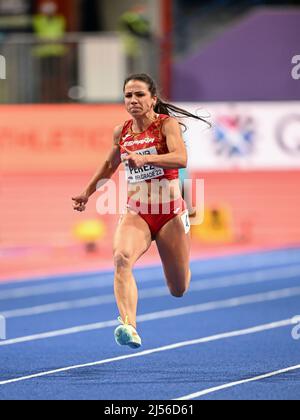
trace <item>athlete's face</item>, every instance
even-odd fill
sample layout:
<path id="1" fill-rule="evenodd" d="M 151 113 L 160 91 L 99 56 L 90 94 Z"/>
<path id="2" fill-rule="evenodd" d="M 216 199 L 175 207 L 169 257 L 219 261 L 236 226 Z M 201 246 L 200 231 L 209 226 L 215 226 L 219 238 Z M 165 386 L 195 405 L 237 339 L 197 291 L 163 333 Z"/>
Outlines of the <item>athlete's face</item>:
<path id="1" fill-rule="evenodd" d="M 146 115 L 152 112 L 157 102 L 157 96 L 152 96 L 148 86 L 145 82 L 133 80 L 126 84 L 124 93 L 125 99 L 125 105 L 128 112 L 134 117 L 141 117 Z"/>

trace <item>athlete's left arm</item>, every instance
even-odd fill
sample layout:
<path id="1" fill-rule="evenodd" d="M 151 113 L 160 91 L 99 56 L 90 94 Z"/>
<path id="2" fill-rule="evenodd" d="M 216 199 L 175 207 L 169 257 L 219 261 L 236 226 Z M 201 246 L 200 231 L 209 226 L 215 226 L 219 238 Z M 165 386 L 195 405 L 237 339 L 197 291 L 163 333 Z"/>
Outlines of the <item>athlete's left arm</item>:
<path id="1" fill-rule="evenodd" d="M 171 117 L 164 121 L 162 129 L 162 133 L 166 138 L 169 153 L 165 154 L 155 155 L 145 155 L 146 163 L 163 168 L 168 169 L 173 169 L 186 168 L 187 164 L 187 152 L 185 144 L 182 135 L 180 126 L 177 120 Z"/>

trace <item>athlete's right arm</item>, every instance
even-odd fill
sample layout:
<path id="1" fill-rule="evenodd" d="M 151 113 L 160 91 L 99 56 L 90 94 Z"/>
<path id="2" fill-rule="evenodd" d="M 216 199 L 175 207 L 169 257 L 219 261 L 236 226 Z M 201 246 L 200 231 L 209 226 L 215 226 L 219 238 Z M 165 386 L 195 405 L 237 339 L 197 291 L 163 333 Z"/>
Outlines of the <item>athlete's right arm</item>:
<path id="1" fill-rule="evenodd" d="M 119 142 L 121 135 L 123 126 L 121 125 L 114 128 L 113 142 L 113 146 L 110 152 L 105 161 L 97 171 L 90 181 L 87 186 L 81 194 L 72 198 L 74 210 L 82 212 L 85 208 L 90 196 L 96 192 L 98 184 L 101 180 L 106 180 L 111 178 L 118 168 L 121 162 L 121 156 L 120 151 Z M 103 181 L 103 185 L 105 182 Z"/>

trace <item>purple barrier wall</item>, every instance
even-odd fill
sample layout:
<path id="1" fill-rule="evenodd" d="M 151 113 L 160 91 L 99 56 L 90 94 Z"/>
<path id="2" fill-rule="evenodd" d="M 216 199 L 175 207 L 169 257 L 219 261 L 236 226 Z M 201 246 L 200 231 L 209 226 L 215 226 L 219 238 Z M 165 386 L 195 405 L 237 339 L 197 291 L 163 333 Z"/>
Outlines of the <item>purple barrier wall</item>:
<path id="1" fill-rule="evenodd" d="M 209 101 L 254 100 L 300 100 L 300 80 L 294 80 L 291 74 L 293 66 L 291 60 L 296 55 L 300 55 L 300 9 L 293 8 L 284 10 L 257 9 L 208 45 L 200 52 L 184 60 L 173 65 L 172 96 L 173 101 Z"/>

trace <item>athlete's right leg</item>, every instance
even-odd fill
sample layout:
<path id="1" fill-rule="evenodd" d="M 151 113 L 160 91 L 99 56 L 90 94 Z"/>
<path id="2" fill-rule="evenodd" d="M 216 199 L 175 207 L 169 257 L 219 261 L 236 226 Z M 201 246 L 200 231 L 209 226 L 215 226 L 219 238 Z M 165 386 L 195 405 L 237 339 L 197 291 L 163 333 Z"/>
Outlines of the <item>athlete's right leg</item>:
<path id="1" fill-rule="evenodd" d="M 136 328 L 136 317 L 138 297 L 138 293 L 136 283 L 132 271 L 134 264 L 150 247 L 152 242 L 150 230 L 147 223 L 136 213 L 130 211 L 121 217 L 120 222 L 115 233 L 113 250 L 115 271 L 114 288 L 117 305 L 120 313 L 121 318 L 125 321 L 127 316 L 128 323 Z"/>

